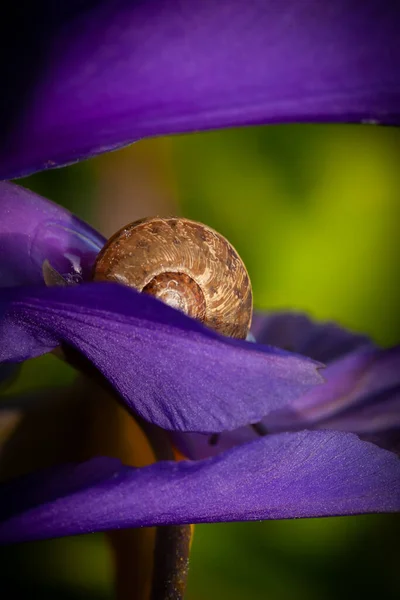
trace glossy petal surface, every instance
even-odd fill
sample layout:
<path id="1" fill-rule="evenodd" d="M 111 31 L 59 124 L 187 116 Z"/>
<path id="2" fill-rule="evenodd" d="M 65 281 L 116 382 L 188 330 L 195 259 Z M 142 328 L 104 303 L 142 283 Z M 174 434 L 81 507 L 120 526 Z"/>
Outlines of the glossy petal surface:
<path id="1" fill-rule="evenodd" d="M 327 6 L 318 0 L 290 0 L 278 5 L 272 0 L 122 0 L 84 1 L 55 4 L 40 0 L 18 15 L 19 29 L 16 36 L 13 20 L 4 20 L 5 35 L 12 30 L 1 66 L 4 131 L 0 153 L 0 178 L 9 178 L 67 163 L 127 144 L 141 137 L 232 126 L 293 121 L 322 121 L 398 123 L 400 118 L 400 47 L 398 43 L 400 12 L 398 3 L 387 0 L 336 0 Z"/>
<path id="2" fill-rule="evenodd" d="M 114 459 L 101 458 L 76 466 L 71 465 L 17 480 L 3 486 L 1 498 L 0 542 L 16 542 L 119 528 L 186 523 L 330 516 L 375 512 L 392 512 L 400 510 L 400 461 L 395 455 L 366 442 L 361 442 L 355 435 L 336 432 L 299 432 L 268 437 L 234 449 L 206 461 L 161 462 L 142 469 L 126 468 Z"/>
<path id="3" fill-rule="evenodd" d="M 0 296 L 0 361 L 21 361 L 48 351 L 63 341 L 78 350 L 89 359 L 117 390 L 129 407 L 146 419 L 166 429 L 209 432 L 233 429 L 238 426 L 258 421 L 269 412 L 289 402 L 323 380 L 317 371 L 318 363 L 281 350 L 220 336 L 179 312 L 151 297 L 117 284 L 94 283 L 61 288 L 11 288 L 3 290 Z"/>
<path id="4" fill-rule="evenodd" d="M 6 182 L 0 182 L 0 287 L 43 283 L 42 264 L 47 259 L 60 273 L 85 280 L 91 270 L 95 257 L 104 244 L 104 238 L 88 225 L 60 206 L 22 187 Z"/>

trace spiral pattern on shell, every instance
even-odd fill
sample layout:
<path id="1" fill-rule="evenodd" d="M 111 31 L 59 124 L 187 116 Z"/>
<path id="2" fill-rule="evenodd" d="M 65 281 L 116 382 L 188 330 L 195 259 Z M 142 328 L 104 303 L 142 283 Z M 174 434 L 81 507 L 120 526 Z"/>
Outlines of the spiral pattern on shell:
<path id="1" fill-rule="evenodd" d="M 155 217 L 140 220 L 127 225 L 111 237 L 98 256 L 94 268 L 93 279 L 99 281 L 115 281 L 151 295 L 197 319 L 209 327 L 225 335 L 238 338 L 245 338 L 250 327 L 252 314 L 252 293 L 250 280 L 246 268 L 233 246 L 221 235 L 205 225 L 183 218 L 165 218 Z"/>

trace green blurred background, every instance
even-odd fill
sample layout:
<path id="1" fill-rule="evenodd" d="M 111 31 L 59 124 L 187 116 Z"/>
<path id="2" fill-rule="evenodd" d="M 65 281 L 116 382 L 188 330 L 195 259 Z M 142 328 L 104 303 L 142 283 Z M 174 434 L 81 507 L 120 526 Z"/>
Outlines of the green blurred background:
<path id="1" fill-rule="evenodd" d="M 250 128 L 141 141 L 130 148 L 60 170 L 44 172 L 25 180 L 21 183 L 66 206 L 108 235 L 127 222 L 149 214 L 181 214 L 207 223 L 228 237 L 244 259 L 252 280 L 257 309 L 299 309 L 321 319 L 333 319 L 353 329 L 367 333 L 385 346 L 399 341 L 398 285 L 400 254 L 398 250 L 398 197 L 400 193 L 400 130 L 370 126 L 318 126 L 298 125 Z M 358 597 L 399 598 L 398 558 L 399 519 L 388 515 L 329 519 L 197 526 L 195 533 L 187 598 L 193 600 L 215 599 L 344 599 Z M 9 548 L 1 554 L 6 582 L 18 576 L 21 586 L 20 597 L 30 597 L 34 588 L 41 598 L 112 598 L 111 569 L 102 536 L 95 535 Z M 11 391 L 41 386 L 45 383 L 61 385 L 72 380 L 74 373 L 46 356 L 24 365 L 20 379 Z"/>

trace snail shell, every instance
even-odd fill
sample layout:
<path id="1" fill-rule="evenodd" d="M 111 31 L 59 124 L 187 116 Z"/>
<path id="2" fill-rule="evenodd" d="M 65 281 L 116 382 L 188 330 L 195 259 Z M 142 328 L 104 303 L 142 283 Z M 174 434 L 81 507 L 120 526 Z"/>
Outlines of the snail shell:
<path id="1" fill-rule="evenodd" d="M 233 246 L 221 235 L 205 225 L 183 218 L 162 218 L 156 217 L 143 219 L 129 224 L 111 237 L 96 259 L 93 279 L 99 281 L 113 281 L 133 287 L 142 292 L 150 294 L 225 335 L 238 338 L 245 338 L 250 327 L 252 314 L 252 293 L 250 280 L 246 268 Z"/>

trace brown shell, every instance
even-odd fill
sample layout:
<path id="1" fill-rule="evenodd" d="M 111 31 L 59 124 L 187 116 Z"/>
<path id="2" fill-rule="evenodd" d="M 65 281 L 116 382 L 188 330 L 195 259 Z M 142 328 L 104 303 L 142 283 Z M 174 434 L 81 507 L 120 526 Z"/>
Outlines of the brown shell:
<path id="1" fill-rule="evenodd" d="M 250 280 L 246 268 L 233 246 L 221 235 L 212 229 L 202 224 L 182 218 L 165 218 L 155 217 L 145 219 L 129 224 L 112 236 L 98 256 L 94 268 L 94 280 L 102 280 L 115 281 L 152 294 L 201 321 L 206 325 L 223 334 L 238 338 L 245 338 L 250 327 L 252 315 L 252 293 Z"/>

